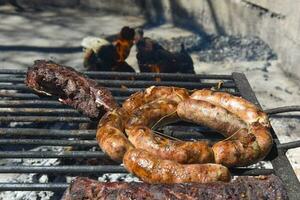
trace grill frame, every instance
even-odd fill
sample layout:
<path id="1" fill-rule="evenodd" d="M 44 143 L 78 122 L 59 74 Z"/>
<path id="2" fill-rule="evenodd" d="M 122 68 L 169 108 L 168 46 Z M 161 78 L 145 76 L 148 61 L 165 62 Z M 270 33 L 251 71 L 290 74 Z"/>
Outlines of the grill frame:
<path id="1" fill-rule="evenodd" d="M 86 117 L 84 117 L 76 111 L 66 106 L 62 105 L 51 97 L 41 98 L 34 94 L 23 85 L 19 85 L 24 79 L 25 70 L 12 70 L 2 69 L 0 72 L 0 98 L 9 98 L 0 100 L 0 123 L 15 122 L 29 122 L 50 123 L 57 122 L 86 123 L 91 121 Z M 234 88 L 236 91 L 231 90 L 232 94 L 239 95 L 260 107 L 260 105 L 246 77 L 243 73 L 233 73 L 230 75 L 208 75 L 200 74 L 194 75 L 142 73 L 95 72 L 85 72 L 89 77 L 101 80 L 100 83 L 108 85 L 114 81 L 113 88 L 109 88 L 119 102 L 125 99 L 127 95 L 140 90 L 149 85 L 169 85 L 192 88 L 193 87 L 202 88 L 214 86 L 216 82 L 212 82 L 204 83 L 202 79 L 213 81 L 220 80 L 225 81 L 223 88 L 230 89 Z M 0 128 L 0 135 L 7 137 L 13 137 L 13 139 L 0 139 L 0 144 L 5 145 L 9 144 L 13 145 L 20 144 L 25 145 L 46 144 L 61 146 L 93 146 L 97 145 L 96 141 L 92 139 L 96 132 L 92 130 L 74 130 L 70 129 L 66 130 L 41 129 L 35 128 L 27 130 L 20 128 Z M 290 199 L 300 199 L 300 184 L 285 154 L 288 149 L 300 146 L 297 142 L 285 144 L 280 143 L 273 129 L 270 129 L 275 142 L 268 158 L 271 162 L 273 169 L 263 169 L 237 168 L 233 170 L 233 174 L 238 175 L 251 175 L 268 174 L 273 173 L 280 177 L 286 187 Z M 88 166 L 73 166 L 75 167 L 57 165 L 49 167 L 13 166 L 0 166 L 0 173 L 40 173 L 45 174 L 58 173 L 62 174 L 71 171 L 77 173 L 88 172 L 93 173 L 122 172 L 126 172 L 123 167 L 114 165 Z M 0 158 L 80 158 L 84 157 L 93 158 L 100 158 L 105 157 L 104 153 L 100 151 L 97 152 L 75 151 L 59 153 L 53 152 L 38 152 L 26 151 L 20 152 L 16 151 L 4 151 L 0 152 Z M 0 183 L 0 191 L 16 190 L 28 191 L 41 190 L 61 192 L 69 185 L 67 183 Z M 185 137 L 182 131 L 165 131 L 173 137 Z M 32 139 L 33 136 L 55 137 L 50 139 Z M 79 140 L 56 139 L 60 137 L 67 138 L 79 138 Z M 4 90 L 16 90 L 19 92 L 9 94 Z M 157 77 L 162 78 L 162 82 L 156 82 L 152 80 Z M 125 90 L 119 87 L 124 84 L 131 87 Z M 136 81 L 122 80 L 129 77 L 134 77 Z M 109 78 L 118 76 L 120 80 L 114 80 Z M 192 129 L 199 131 L 196 127 L 189 127 Z M 179 124 L 185 129 L 188 126 Z M 200 133 L 208 131 L 200 129 Z M 200 139 L 207 137 L 198 135 Z M 41 105 L 43 109 L 37 110 Z M 28 106 L 33 109 L 28 111 Z M 11 78 L 9 75 L 16 76 Z M 52 116 L 56 114 L 60 114 L 57 116 Z M 217 135 L 215 139 L 219 139 Z"/>

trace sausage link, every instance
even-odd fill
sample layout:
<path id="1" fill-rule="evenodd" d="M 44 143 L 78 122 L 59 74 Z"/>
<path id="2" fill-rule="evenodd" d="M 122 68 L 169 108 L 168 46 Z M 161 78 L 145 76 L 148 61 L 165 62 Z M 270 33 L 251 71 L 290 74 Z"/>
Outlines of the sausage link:
<path id="1" fill-rule="evenodd" d="M 161 99 L 166 99 L 174 101 L 178 103 L 183 100 L 189 98 L 189 94 L 187 90 L 183 88 L 174 87 L 158 86 L 151 86 L 144 91 L 138 92 L 132 95 L 124 102 L 122 106 L 126 111 L 130 113 L 137 108 L 154 100 Z"/>
<path id="2" fill-rule="evenodd" d="M 216 163 L 224 165 L 228 167 L 237 166 L 246 166 L 257 162 L 265 158 L 271 149 L 272 145 L 272 137 L 267 128 L 257 123 L 253 123 L 255 124 L 251 124 L 248 130 L 239 131 L 240 135 L 236 137 L 238 139 L 221 141 L 213 145 L 213 150 L 215 158 Z M 248 141 L 245 142 L 245 138 L 248 138 Z"/>
<path id="3" fill-rule="evenodd" d="M 130 129 L 130 127 L 139 126 L 145 126 L 152 127 L 153 125 L 160 126 L 170 123 L 178 121 L 179 119 L 176 112 L 177 106 L 177 102 L 169 100 L 163 99 L 158 99 L 142 106 L 134 110 L 130 115 L 127 122 L 126 123 L 126 129 Z"/>
<path id="4" fill-rule="evenodd" d="M 217 92 L 207 89 L 201 89 L 203 90 L 198 90 L 194 92 L 191 96 L 192 99 L 206 101 L 212 104 L 222 107 L 231 112 L 235 114 L 247 123 L 250 124 L 256 122 L 258 122 L 265 126 L 269 128 L 270 126 L 270 122 L 269 122 L 267 114 L 262 111 L 256 106 L 248 101 L 240 97 L 234 96 L 228 93 L 224 92 Z"/>
<path id="5" fill-rule="evenodd" d="M 168 184 L 173 183 L 206 183 L 220 181 L 230 181 L 231 178 L 229 170 L 225 167 L 221 165 L 215 164 L 194 164 L 184 165 L 177 163 L 173 161 L 160 159 L 151 154 L 144 150 L 140 149 L 130 149 L 124 156 L 123 162 L 126 169 L 137 176 L 143 181 L 149 183 L 157 184 L 158 183 L 164 183 Z"/>
<path id="6" fill-rule="evenodd" d="M 168 116 L 161 123 L 163 124 L 178 120 L 177 114 L 176 113 L 177 103 L 173 101 L 165 100 L 157 100 L 145 105 L 140 107 L 134 111 L 126 124 L 126 131 L 129 140 L 136 148 L 140 148 L 146 150 L 151 153 L 163 159 L 173 160 L 179 163 L 203 163 L 212 162 L 214 159 L 212 149 L 209 147 L 207 142 L 199 141 L 195 142 L 181 141 L 175 141 L 160 137 L 154 134 L 150 127 L 156 122 L 163 117 Z"/>
<path id="7" fill-rule="evenodd" d="M 96 135 L 96 138 L 100 147 L 105 153 L 109 155 L 110 158 L 118 162 L 122 162 L 123 157 L 126 151 L 133 147 L 132 145 L 123 133 L 124 131 L 125 122 L 128 115 L 124 109 L 120 108 L 106 113 L 101 119 L 99 123 Z"/>
<path id="8" fill-rule="evenodd" d="M 239 117 L 223 108 L 204 101 L 191 99 L 187 99 L 178 104 L 177 109 L 177 113 L 180 119 L 187 121 L 192 122 L 206 126 L 207 126 L 221 133 L 226 137 L 230 136 L 236 132 L 241 129 L 247 128 L 246 123 L 242 121 Z"/>
<path id="9" fill-rule="evenodd" d="M 237 166 L 245 166 L 256 162 L 263 159 L 269 152 L 272 146 L 272 137 L 267 127 L 257 122 L 246 124 L 247 122 L 241 120 L 234 114 L 239 113 L 235 110 L 233 114 L 220 106 L 209 103 L 202 100 L 188 99 L 178 104 L 177 111 L 178 115 L 181 119 L 202 124 L 218 131 L 228 138 L 213 145 L 212 149 L 214 153 L 215 163 L 222 164 L 228 167 Z"/>

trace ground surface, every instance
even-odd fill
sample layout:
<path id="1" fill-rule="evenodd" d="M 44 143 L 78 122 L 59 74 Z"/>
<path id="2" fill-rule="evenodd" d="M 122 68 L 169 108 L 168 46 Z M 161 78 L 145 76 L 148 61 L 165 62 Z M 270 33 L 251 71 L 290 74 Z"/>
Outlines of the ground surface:
<path id="1" fill-rule="evenodd" d="M 144 18 L 138 16 L 134 17 L 111 15 L 99 12 L 95 13 L 68 10 L 52 12 L 30 13 L 17 14 L 9 8 L 2 7 L 0 11 L 0 68 L 5 68 L 24 69 L 31 65 L 35 59 L 52 59 L 58 62 L 72 66 L 82 71 L 82 54 L 79 50 L 72 53 L 59 53 L 62 47 L 67 51 L 69 47 L 79 47 L 82 39 L 87 36 L 98 36 L 96 37 L 108 36 L 117 33 L 123 25 L 138 26 L 145 24 Z M 233 72 L 241 72 L 245 73 L 263 108 L 272 108 L 280 106 L 300 104 L 300 87 L 291 79 L 284 74 L 278 66 L 280 62 L 265 44 L 256 38 L 241 39 L 234 37 L 222 38 L 224 37 L 215 38 L 211 46 L 198 51 L 194 42 L 201 44 L 201 38 L 191 32 L 168 25 L 158 26 L 145 30 L 145 35 L 161 41 L 165 45 L 173 50 L 177 48 L 170 45 L 177 41 L 187 41 L 188 37 L 194 40 L 186 42 L 191 46 L 191 53 L 197 73 L 230 74 Z M 294 118 L 282 117 L 271 118 L 272 125 L 277 133 L 280 137 L 281 142 L 286 142 L 300 140 L 300 120 L 299 116 Z M 300 179 L 300 148 L 288 151 L 288 155 L 293 166 Z M 128 62 L 137 69 L 135 54 L 135 49 L 133 49 L 129 58 Z M 17 48 L 25 45 L 32 47 L 21 51 L 7 51 L 13 48 Z M 50 49 L 46 49 L 44 53 L 38 52 L 40 47 L 59 47 L 57 51 Z M 44 199 L 48 198 L 46 194 L 41 193 Z M 21 193 L 19 196 L 13 198 L 22 198 Z M 38 198 L 36 195 L 33 199 Z M 227 41 L 227 45 L 223 44 Z M 8 197 L 4 195 L 3 198 Z"/>

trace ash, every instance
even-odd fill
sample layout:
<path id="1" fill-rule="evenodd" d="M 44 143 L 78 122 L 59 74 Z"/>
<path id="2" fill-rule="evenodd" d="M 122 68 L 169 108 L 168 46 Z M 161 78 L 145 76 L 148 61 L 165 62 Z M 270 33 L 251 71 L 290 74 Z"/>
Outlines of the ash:
<path id="1" fill-rule="evenodd" d="M 53 199 L 53 192 L 47 191 L 6 191 L 4 192 L 0 192 L 0 199 L 7 200 L 35 200 L 37 199 L 42 200 L 46 200 Z M 18 183 L 48 183 L 50 179 L 48 175 L 37 174 L 35 173 L 28 174 L 1 174 L 0 176 L 1 182 Z M 59 165 L 60 161 L 57 159 L 0 159 L 0 166 L 14 166 L 18 165 L 29 166 L 52 166 Z M 43 146 L 32 149 L 32 151 L 54 151 L 63 152 L 65 148 L 61 147 L 54 147 Z"/>
<path id="2" fill-rule="evenodd" d="M 248 61 L 269 60 L 273 60 L 278 59 L 276 55 L 269 46 L 258 37 L 250 37 L 228 36 L 212 36 L 209 43 L 205 45 L 203 49 L 199 53 L 200 61 L 208 62 L 215 61 Z"/>
<path id="3" fill-rule="evenodd" d="M 181 44 L 184 44 L 186 51 L 196 53 L 198 54 L 199 61 L 204 62 L 209 62 L 248 61 L 255 61 L 272 60 L 276 60 L 277 56 L 273 50 L 263 41 L 259 38 L 250 36 L 246 37 L 227 35 L 211 35 L 205 38 L 194 34 L 188 35 L 190 36 L 171 38 L 172 39 L 156 38 L 156 39 L 162 46 L 171 51 L 176 52 L 181 50 Z"/>

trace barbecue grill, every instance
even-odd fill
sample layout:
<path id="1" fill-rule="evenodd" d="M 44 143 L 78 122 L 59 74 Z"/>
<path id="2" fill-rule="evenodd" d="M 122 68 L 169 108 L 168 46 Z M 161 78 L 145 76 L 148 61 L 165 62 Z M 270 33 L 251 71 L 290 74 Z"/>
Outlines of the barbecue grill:
<path id="1" fill-rule="evenodd" d="M 86 149 L 98 146 L 95 137 L 96 129 L 80 129 L 79 124 L 91 122 L 89 118 L 83 116 L 75 110 L 60 103 L 51 97 L 42 98 L 34 94 L 25 86 L 24 81 L 25 70 L 0 70 L 0 128 L 0 141 L 1 147 L 0 158 L 12 159 L 17 158 L 32 158 L 37 159 L 44 158 L 70 159 L 89 158 L 107 158 L 102 151 L 91 151 Z M 94 79 L 104 86 L 109 88 L 116 99 L 120 103 L 131 94 L 152 85 L 160 85 L 184 87 L 192 90 L 216 86 L 221 81 L 223 82 L 221 90 L 240 96 L 260 106 L 244 74 L 240 73 L 233 73 L 229 75 L 210 75 L 166 74 L 140 73 L 94 72 L 86 72 L 85 74 Z M 300 199 L 300 184 L 285 154 L 288 149 L 300 146 L 300 141 L 283 144 L 280 143 L 273 129 L 272 133 L 275 143 L 271 152 L 265 161 L 270 161 L 273 169 L 252 168 L 248 167 L 231 169 L 232 174 L 237 176 L 248 175 L 265 175 L 273 173 L 281 178 L 287 190 L 290 199 Z M 0 166 L 0 173 L 25 173 L 56 174 L 74 176 L 90 176 L 94 174 L 100 175 L 106 173 L 128 173 L 121 165 L 116 164 L 82 165 L 73 162 L 55 166 L 26 166 L 20 165 Z M 183 139 L 208 139 L 214 141 L 223 139 L 219 134 L 211 134 L 212 131 L 207 128 L 181 122 L 167 126 L 162 129 L 164 134 Z M 58 183 L 49 181 L 49 183 L 0 183 L 0 191 L 53 191 L 61 195 L 69 184 L 65 182 Z M 76 147 L 75 150 L 61 152 L 51 151 L 37 151 L 21 150 L 30 147 L 43 146 L 69 146 Z M 60 123 L 59 129 L 48 125 Z M 10 122 L 18 122 L 18 126 L 10 126 Z M 155 78 L 161 78 L 160 82 L 155 81 Z M 134 81 L 129 80 L 134 76 Z M 10 146 L 16 148 L 6 148 Z"/>

